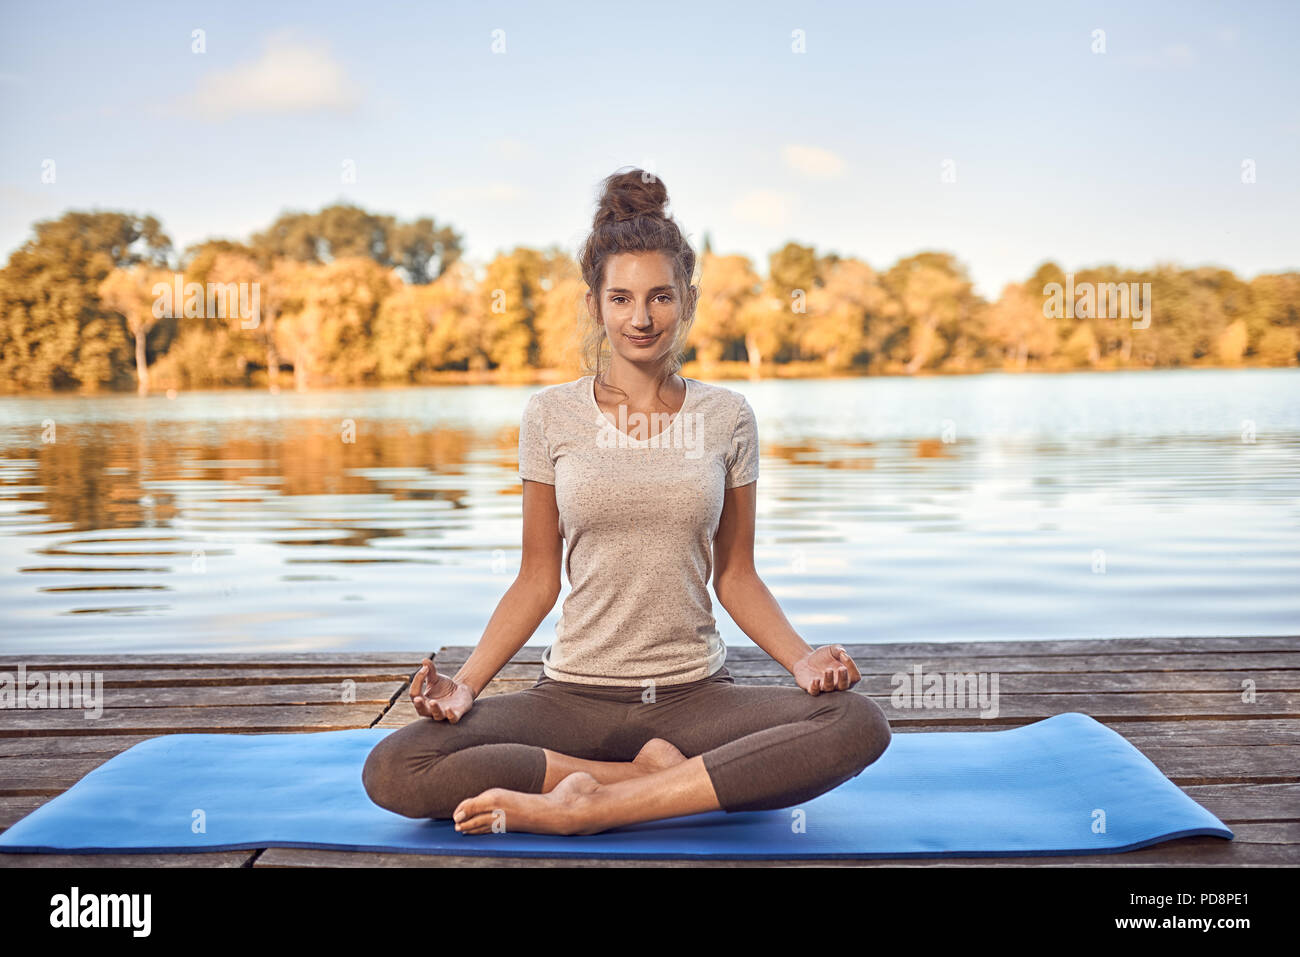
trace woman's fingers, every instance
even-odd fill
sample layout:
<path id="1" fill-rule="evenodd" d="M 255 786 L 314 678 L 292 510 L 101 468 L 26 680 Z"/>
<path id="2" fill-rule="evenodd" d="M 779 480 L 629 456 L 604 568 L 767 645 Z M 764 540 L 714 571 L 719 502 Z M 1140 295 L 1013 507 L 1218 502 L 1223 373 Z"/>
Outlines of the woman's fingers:
<path id="1" fill-rule="evenodd" d="M 439 714 L 435 713 L 437 703 L 431 703 L 425 696 L 427 677 L 433 664 L 427 657 L 423 662 L 421 667 L 412 680 L 410 694 L 413 705 L 418 714 L 427 717 L 438 718 Z"/>
<path id="2" fill-rule="evenodd" d="M 808 682 L 808 692 L 815 695 L 837 690 L 846 691 L 850 689 L 861 679 L 861 675 L 851 657 L 841 645 L 831 645 L 820 648 L 806 660 L 812 669 L 816 669 Z"/>
<path id="3" fill-rule="evenodd" d="M 845 690 L 855 684 L 861 679 L 861 675 L 849 653 L 840 645 L 835 645 L 831 651 L 843 664 L 846 670 L 848 685 L 842 684 L 840 686 L 841 690 Z"/>
<path id="4" fill-rule="evenodd" d="M 413 677 L 410 685 L 409 696 L 419 712 L 422 701 L 422 697 L 425 675 L 427 671 L 427 665 L 422 665 Z"/>

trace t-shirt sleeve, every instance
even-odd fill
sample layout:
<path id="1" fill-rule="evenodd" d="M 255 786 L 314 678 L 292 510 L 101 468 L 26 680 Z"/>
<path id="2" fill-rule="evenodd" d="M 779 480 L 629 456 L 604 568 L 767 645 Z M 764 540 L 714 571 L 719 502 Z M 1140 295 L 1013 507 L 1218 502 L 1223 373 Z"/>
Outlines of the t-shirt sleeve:
<path id="1" fill-rule="evenodd" d="M 554 461 L 551 455 L 544 427 L 544 417 L 538 394 L 534 394 L 526 404 L 519 431 L 518 474 L 523 479 L 554 485 L 555 481 Z"/>
<path id="2" fill-rule="evenodd" d="M 759 445 L 756 418 L 748 400 L 742 396 L 729 453 L 726 458 L 727 479 L 724 487 L 729 488 L 741 486 L 754 482 L 759 476 Z"/>

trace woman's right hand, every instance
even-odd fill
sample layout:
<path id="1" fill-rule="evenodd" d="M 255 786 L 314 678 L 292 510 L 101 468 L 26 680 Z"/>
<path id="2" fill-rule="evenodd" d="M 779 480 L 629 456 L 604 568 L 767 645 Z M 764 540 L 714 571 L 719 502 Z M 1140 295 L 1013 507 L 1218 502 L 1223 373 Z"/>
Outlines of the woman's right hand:
<path id="1" fill-rule="evenodd" d="M 410 694 L 413 705 L 420 715 L 440 720 L 447 720 L 454 724 L 472 707 L 475 695 L 468 685 L 449 676 L 439 675 L 432 660 L 424 658 L 420 669 L 412 680 Z"/>

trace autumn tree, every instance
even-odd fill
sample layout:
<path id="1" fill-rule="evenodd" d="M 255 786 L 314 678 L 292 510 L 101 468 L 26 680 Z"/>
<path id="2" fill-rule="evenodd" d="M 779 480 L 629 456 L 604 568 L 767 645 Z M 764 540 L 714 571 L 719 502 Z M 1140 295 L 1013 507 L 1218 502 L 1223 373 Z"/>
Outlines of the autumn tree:
<path id="1" fill-rule="evenodd" d="M 478 301 L 471 271 L 463 261 L 454 262 L 436 281 L 426 285 L 404 285 L 385 298 L 375 319 L 374 330 L 377 374 L 385 381 L 420 381 L 441 369 L 466 369 L 476 348 L 472 322 Z"/>
<path id="2" fill-rule="evenodd" d="M 449 227 L 436 225 L 431 217 L 423 217 L 407 224 L 392 216 L 372 213 L 353 205 L 336 203 L 315 213 L 285 212 L 265 230 L 254 235 L 250 244 L 257 252 L 270 258 L 285 258 L 300 262 L 325 264 L 339 258 L 365 257 L 382 266 L 401 270 L 406 280 L 414 284 L 426 284 L 441 275 L 462 254 L 462 238 Z"/>
<path id="3" fill-rule="evenodd" d="M 826 265 L 823 281 L 810 292 L 807 301 L 807 313 L 799 330 L 800 351 L 803 355 L 822 359 L 830 371 L 844 372 L 858 363 L 869 360 L 874 344 L 871 337 L 872 322 L 884 314 L 888 297 L 877 274 L 868 264 L 847 257 Z"/>
<path id="4" fill-rule="evenodd" d="M 120 315 L 133 342 L 138 394 L 145 395 L 149 390 L 149 369 L 147 349 L 148 333 L 161 322 L 176 322 L 176 315 L 172 309 L 161 309 L 155 287 L 160 285 L 165 288 L 170 303 L 173 273 L 139 264 L 112 269 L 96 289 L 104 308 Z"/>
<path id="5" fill-rule="evenodd" d="M 911 375 L 949 355 L 966 331 L 963 327 L 971 321 L 979 304 L 964 269 L 949 253 L 924 252 L 899 261 L 882 278 L 882 285 L 897 305 L 909 329 L 905 371 Z"/>
<path id="6" fill-rule="evenodd" d="M 13 253 L 0 275 L 0 389 L 56 389 L 80 386 L 89 389 L 127 384 L 132 376 L 133 356 L 119 315 L 103 307 L 97 289 L 112 270 L 141 264 L 165 265 L 171 253 L 171 242 L 154 217 L 117 212 L 72 212 L 55 219 L 34 224 L 34 236 Z"/>
<path id="7" fill-rule="evenodd" d="M 1008 283 L 1003 289 L 999 298 L 988 306 L 983 315 L 983 331 L 994 351 L 1002 357 L 1003 365 L 1025 371 L 1031 358 L 1042 360 L 1050 357 L 1055 347 L 1056 330 L 1054 322 L 1045 316 L 1043 295 L 1028 284 Z"/>
<path id="8" fill-rule="evenodd" d="M 508 254 L 499 254 L 488 266 L 479 290 L 483 321 L 480 347 L 483 357 L 494 366 L 510 372 L 534 366 L 537 356 L 536 318 L 544 292 L 542 281 L 548 271 L 546 257 L 537 250 L 519 247 Z"/>
<path id="9" fill-rule="evenodd" d="M 749 259 L 745 256 L 705 254 L 701 261 L 698 299 L 695 322 L 689 339 L 695 347 L 697 357 L 705 366 L 722 361 L 744 359 L 747 328 L 741 318 L 743 308 L 762 290 L 762 280 L 753 269 Z"/>

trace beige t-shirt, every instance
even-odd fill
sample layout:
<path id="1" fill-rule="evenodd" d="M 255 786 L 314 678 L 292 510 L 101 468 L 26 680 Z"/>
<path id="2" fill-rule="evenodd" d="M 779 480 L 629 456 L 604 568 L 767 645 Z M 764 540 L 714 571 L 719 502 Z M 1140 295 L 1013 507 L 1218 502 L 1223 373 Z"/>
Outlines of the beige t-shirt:
<path id="1" fill-rule="evenodd" d="M 686 378 L 686 397 L 678 414 L 651 416 L 647 428 L 633 415 L 620 422 L 597 406 L 592 375 L 539 390 L 526 403 L 519 434 L 519 477 L 555 486 L 560 533 L 567 543 L 564 564 L 571 590 L 564 601 L 554 640 L 543 653 L 543 672 L 554 680 L 600 685 L 642 686 L 675 684 L 707 678 L 723 666 L 727 649 L 717 630 L 707 586 L 712 574 L 712 543 L 722 510 L 724 489 L 750 484 L 758 478 L 759 448 L 755 415 L 744 395 L 724 387 Z M 627 437 L 632 432 L 651 436 L 639 441 Z"/>

